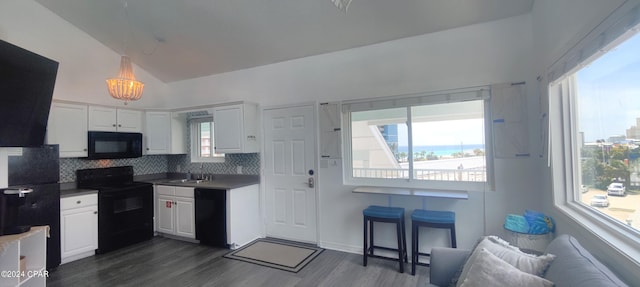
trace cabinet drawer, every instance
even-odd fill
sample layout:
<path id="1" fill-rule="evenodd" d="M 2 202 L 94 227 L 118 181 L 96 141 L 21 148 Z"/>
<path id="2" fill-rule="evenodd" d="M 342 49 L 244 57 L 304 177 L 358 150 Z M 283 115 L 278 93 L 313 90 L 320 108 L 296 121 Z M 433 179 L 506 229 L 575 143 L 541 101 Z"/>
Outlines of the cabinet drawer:
<path id="1" fill-rule="evenodd" d="M 60 203 L 60 209 L 65 210 L 82 207 L 85 207 L 98 204 L 97 194 L 86 194 L 88 195 L 83 195 L 61 198 Z"/>
<path id="2" fill-rule="evenodd" d="M 175 187 L 175 196 L 193 198 L 194 196 L 194 188 L 190 187 Z"/>
<path id="3" fill-rule="evenodd" d="M 174 194 L 175 188 L 174 186 L 170 186 L 156 185 L 155 188 L 157 194 L 160 195 L 166 195 L 173 196 Z"/>

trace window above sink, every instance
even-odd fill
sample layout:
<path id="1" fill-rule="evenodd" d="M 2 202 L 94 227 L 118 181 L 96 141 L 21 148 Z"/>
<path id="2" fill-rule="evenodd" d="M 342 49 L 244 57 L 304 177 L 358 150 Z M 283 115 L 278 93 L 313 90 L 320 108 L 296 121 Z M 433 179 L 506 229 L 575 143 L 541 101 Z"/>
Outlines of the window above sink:
<path id="1" fill-rule="evenodd" d="M 215 153 L 214 146 L 214 126 L 213 117 L 209 115 L 205 116 L 201 116 L 195 117 L 189 120 L 190 131 L 191 151 L 190 153 L 191 157 L 191 162 L 224 162 L 225 158 L 223 153 Z"/>

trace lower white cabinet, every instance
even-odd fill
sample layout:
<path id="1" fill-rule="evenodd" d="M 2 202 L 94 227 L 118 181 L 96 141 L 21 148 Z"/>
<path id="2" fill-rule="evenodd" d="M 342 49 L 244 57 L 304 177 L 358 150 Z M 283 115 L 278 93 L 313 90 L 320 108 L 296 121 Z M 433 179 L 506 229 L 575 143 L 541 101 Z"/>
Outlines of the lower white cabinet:
<path id="1" fill-rule="evenodd" d="M 178 236 L 191 239 L 195 239 L 195 216 L 194 193 L 194 188 L 188 187 L 168 186 L 156 185 L 157 204 L 156 211 L 156 231 L 165 234 Z"/>
<path id="2" fill-rule="evenodd" d="M 62 198 L 60 202 L 61 216 L 61 263 L 65 263 L 93 255 L 98 247 L 98 204 L 97 194 L 89 194 Z"/>
<path id="3" fill-rule="evenodd" d="M 260 210 L 260 202 L 259 185 L 255 184 L 234 189 L 227 190 L 226 212 L 227 242 L 232 250 L 243 246 L 258 238 L 263 237 L 262 230 Z"/>

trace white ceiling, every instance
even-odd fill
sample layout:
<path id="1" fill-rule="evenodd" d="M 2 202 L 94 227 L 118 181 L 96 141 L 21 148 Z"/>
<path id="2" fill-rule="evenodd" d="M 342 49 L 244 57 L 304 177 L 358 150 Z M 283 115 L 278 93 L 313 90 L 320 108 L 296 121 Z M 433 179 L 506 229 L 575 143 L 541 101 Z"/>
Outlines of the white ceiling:
<path id="1" fill-rule="evenodd" d="M 336 8 L 330 0 L 128 0 L 126 11 L 123 0 L 35 0 L 118 53 L 130 54 L 133 62 L 164 82 L 170 82 L 216 74 L 362 46 L 520 15 L 530 12 L 534 0 L 353 0 L 346 13 Z"/>

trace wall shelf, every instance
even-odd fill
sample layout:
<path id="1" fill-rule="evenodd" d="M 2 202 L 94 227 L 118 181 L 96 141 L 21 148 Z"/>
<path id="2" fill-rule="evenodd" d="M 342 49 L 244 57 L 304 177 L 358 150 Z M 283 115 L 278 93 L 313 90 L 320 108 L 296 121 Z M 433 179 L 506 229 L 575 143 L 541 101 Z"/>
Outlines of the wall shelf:
<path id="1" fill-rule="evenodd" d="M 32 227 L 30 231 L 24 233 L 12 235 L 0 236 L 0 269 L 2 273 L 0 277 L 0 286 L 46 286 L 46 279 L 47 275 L 46 266 L 46 239 L 49 227 L 47 226 Z M 21 269 L 20 257 L 24 255 L 24 269 Z"/>

